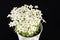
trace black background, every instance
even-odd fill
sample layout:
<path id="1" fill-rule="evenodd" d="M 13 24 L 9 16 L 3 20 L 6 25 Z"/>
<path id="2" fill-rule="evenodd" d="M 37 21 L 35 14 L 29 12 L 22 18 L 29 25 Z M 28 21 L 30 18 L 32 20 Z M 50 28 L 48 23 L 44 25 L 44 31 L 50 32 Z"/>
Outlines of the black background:
<path id="1" fill-rule="evenodd" d="M 57 11 L 56 6 L 56 0 L 52 1 L 54 0 L 0 0 L 0 40 L 18 40 L 18 36 L 17 35 L 13 30 L 12 28 L 9 28 L 8 24 L 10 20 L 10 19 L 7 18 L 8 13 L 9 14 L 13 7 L 18 7 L 23 5 L 26 4 L 30 5 L 31 3 L 34 7 L 34 5 L 38 5 L 40 10 L 41 10 L 43 14 L 43 18 L 45 19 L 47 23 L 45 24 L 44 22 L 43 25 L 44 29 L 41 35 L 40 40 L 56 40 L 54 39 L 58 40 L 59 36 L 58 38 L 59 34 L 58 36 L 59 32 L 59 29 L 57 23 L 58 25 L 58 20 L 56 14 L 57 16 L 57 12 L 55 11 Z"/>

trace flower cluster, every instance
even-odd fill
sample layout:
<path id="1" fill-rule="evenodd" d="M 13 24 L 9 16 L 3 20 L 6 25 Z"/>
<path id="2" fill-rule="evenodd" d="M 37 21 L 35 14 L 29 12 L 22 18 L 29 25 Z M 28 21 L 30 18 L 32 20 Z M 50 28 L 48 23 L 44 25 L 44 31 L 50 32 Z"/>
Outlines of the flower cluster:
<path id="1" fill-rule="evenodd" d="M 42 19 L 43 21 L 44 22 L 45 22 L 44 19 L 42 18 L 42 14 L 40 10 L 36 9 L 38 8 L 38 6 L 34 6 L 34 9 L 32 5 L 26 5 L 25 3 L 25 5 L 18 8 L 16 7 L 13 8 L 13 11 L 12 9 L 10 13 L 12 14 L 8 14 L 7 18 L 8 17 L 10 17 L 12 21 L 12 22 L 9 23 L 10 28 L 11 27 L 15 26 L 16 31 L 21 32 L 25 32 L 29 34 L 30 35 L 34 33 L 37 29 L 36 25 L 38 25 L 41 21 Z"/>

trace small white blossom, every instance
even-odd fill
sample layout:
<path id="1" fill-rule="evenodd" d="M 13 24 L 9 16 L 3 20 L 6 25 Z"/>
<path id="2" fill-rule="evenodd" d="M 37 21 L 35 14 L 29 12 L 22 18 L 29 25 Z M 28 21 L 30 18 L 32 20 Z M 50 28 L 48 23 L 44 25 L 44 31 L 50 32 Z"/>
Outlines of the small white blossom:
<path id="1" fill-rule="evenodd" d="M 34 7 L 31 5 L 28 7 L 32 9 Z"/>
<path id="2" fill-rule="evenodd" d="M 10 17 L 11 15 L 9 13 L 7 17 Z"/>
<path id="3" fill-rule="evenodd" d="M 37 4 L 35 7 L 36 8 L 38 8 Z"/>

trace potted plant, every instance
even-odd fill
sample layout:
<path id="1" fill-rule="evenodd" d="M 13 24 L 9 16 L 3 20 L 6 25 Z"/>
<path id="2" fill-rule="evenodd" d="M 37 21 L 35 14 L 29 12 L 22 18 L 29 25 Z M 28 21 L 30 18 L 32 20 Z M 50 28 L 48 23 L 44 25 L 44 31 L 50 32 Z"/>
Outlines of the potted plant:
<path id="1" fill-rule="evenodd" d="M 9 24 L 10 27 L 14 28 L 14 31 L 17 33 L 19 40 L 39 40 L 39 38 L 42 32 L 43 28 L 41 21 L 45 22 L 46 21 L 42 18 L 42 14 L 41 11 L 37 9 L 39 7 L 37 6 L 28 5 L 24 4 L 26 5 L 16 8 L 18 7 L 14 7 L 13 10 L 12 9 L 10 13 L 12 14 L 8 14 L 7 18 L 8 17 L 10 17 L 11 21 Z"/>

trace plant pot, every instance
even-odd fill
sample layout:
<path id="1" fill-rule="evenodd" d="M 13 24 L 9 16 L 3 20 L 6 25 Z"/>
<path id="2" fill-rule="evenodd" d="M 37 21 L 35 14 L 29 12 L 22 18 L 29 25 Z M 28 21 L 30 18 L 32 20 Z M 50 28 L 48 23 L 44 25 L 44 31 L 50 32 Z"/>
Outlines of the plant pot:
<path id="1" fill-rule="evenodd" d="M 40 33 L 35 36 L 31 37 L 26 37 L 22 36 L 18 33 L 17 33 L 19 40 L 39 40 L 41 34 L 43 30 L 43 27 L 41 23 L 41 28 Z"/>

